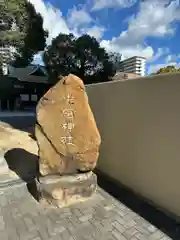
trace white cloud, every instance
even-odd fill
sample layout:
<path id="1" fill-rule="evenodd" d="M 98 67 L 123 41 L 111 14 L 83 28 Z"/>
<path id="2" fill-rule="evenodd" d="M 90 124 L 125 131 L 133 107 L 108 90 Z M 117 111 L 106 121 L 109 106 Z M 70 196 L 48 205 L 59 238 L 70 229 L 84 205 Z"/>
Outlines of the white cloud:
<path id="1" fill-rule="evenodd" d="M 29 0 L 34 6 L 37 12 L 41 14 L 43 18 L 44 22 L 43 23 L 43 27 L 49 31 L 49 36 L 47 40 L 47 43 L 50 43 L 52 39 L 59 35 L 60 31 L 62 33 L 66 33 L 66 34 L 70 33 L 70 30 L 65 20 L 62 15 L 62 12 L 49 3 L 42 2 L 44 1 L 42 0 Z"/>
<path id="2" fill-rule="evenodd" d="M 101 39 L 105 30 L 105 28 L 101 26 L 96 25 L 96 22 L 91 18 L 90 14 L 86 11 L 84 7 L 80 9 L 74 8 L 69 10 L 67 16 L 67 21 L 62 15 L 62 14 L 61 10 L 56 8 L 52 5 L 50 3 L 46 3 L 42 0 L 29 0 L 34 6 L 37 12 L 39 12 L 42 16 L 44 21 L 43 24 L 44 29 L 47 29 L 49 33 L 49 36 L 47 40 L 47 44 L 50 44 L 52 39 L 59 35 L 60 33 L 64 33 L 67 34 L 71 32 L 72 33 L 76 36 L 79 36 L 86 33 L 97 38 L 97 40 Z M 88 25 L 91 24 L 91 26 Z"/>
<path id="3" fill-rule="evenodd" d="M 168 48 L 164 49 L 164 51 L 161 47 L 161 50 L 157 51 L 157 54 L 156 52 L 155 56 L 161 53 L 164 53 L 160 56 L 163 56 L 164 60 L 163 58 L 164 62 L 162 63 L 154 64 L 150 64 L 148 68 L 148 72 L 149 74 L 154 73 L 155 73 L 161 68 L 163 68 L 169 66 L 175 66 L 176 68 L 180 68 L 180 54 L 169 54 L 170 52 Z M 152 60 L 151 63 L 153 62 Z"/>
<path id="4" fill-rule="evenodd" d="M 74 7 L 68 11 L 67 17 L 67 21 L 70 27 L 71 26 L 72 28 L 77 27 L 77 28 L 83 26 L 83 25 L 91 23 L 93 20 L 90 15 L 85 9 L 86 8 L 78 9 L 75 7 Z"/>
<path id="5" fill-rule="evenodd" d="M 178 68 L 180 68 L 180 54 L 169 54 L 170 52 L 171 51 L 167 48 L 159 48 L 155 55 L 153 57 L 148 68 L 148 72 L 149 74 L 157 72 L 160 68 L 162 68 L 173 65 L 174 66 Z M 163 57 L 163 63 L 154 64 L 153 62 L 154 62 L 160 58 L 158 57 Z"/>
<path id="6" fill-rule="evenodd" d="M 148 46 L 144 44 L 146 37 L 162 37 L 173 34 L 174 30 L 171 24 L 176 20 L 180 20 L 180 11 L 178 7 L 178 2 L 180 2 L 176 0 L 168 4 L 169 0 L 147 0 L 140 3 L 140 9 L 138 14 L 130 18 L 128 24 L 128 30 L 121 32 L 119 36 L 113 38 L 109 41 L 105 40 L 101 42 L 102 45 L 107 47 L 107 48 L 116 50 L 123 53 L 125 57 L 129 57 L 134 55 L 138 55 L 143 56 L 149 59 L 153 57 L 154 52 L 151 46 Z"/>
<path id="7" fill-rule="evenodd" d="M 163 57 L 167 55 L 167 53 L 168 55 L 170 51 L 169 48 L 158 48 L 156 52 L 152 57 L 152 58 L 149 59 L 148 62 L 152 62 L 151 63 L 156 61 L 161 57 Z"/>
<path id="8" fill-rule="evenodd" d="M 157 52 L 152 56 L 153 57 L 148 60 L 151 62 L 153 62 L 157 60 L 163 55 L 163 50 L 165 49 L 161 48 L 158 48 Z"/>
<path id="9" fill-rule="evenodd" d="M 138 1 L 136 0 L 94 0 L 93 3 L 92 11 L 93 9 L 94 11 L 99 10 L 105 8 L 115 8 L 113 7 L 124 8 L 131 7 L 133 5 Z"/>
<path id="10" fill-rule="evenodd" d="M 88 12 L 86 11 L 85 6 L 80 9 L 78 9 L 75 7 L 69 10 L 67 15 L 67 19 L 68 25 L 75 35 L 79 36 L 83 34 L 87 34 L 94 37 L 98 40 L 100 40 L 102 37 L 104 33 L 105 29 L 104 27 L 96 25 L 96 21 L 93 19 L 92 18 Z"/>
<path id="11" fill-rule="evenodd" d="M 34 6 L 37 12 L 41 14 L 43 18 L 43 28 L 49 31 L 49 36 L 47 40 L 47 44 L 50 44 L 53 38 L 57 37 L 60 34 L 58 33 L 63 33 L 67 34 L 70 33 L 70 30 L 66 21 L 63 17 L 61 12 L 60 9 L 55 8 L 54 6 L 49 3 L 46 3 L 42 0 L 29 0 Z M 33 63 L 33 64 L 37 64 L 44 65 L 42 58 L 42 53 L 40 52 L 34 56 Z"/>
<path id="12" fill-rule="evenodd" d="M 161 57 L 166 57 L 164 64 L 151 64 L 149 68 L 149 72 L 153 72 L 164 66 L 172 64 L 175 66 L 178 55 L 170 55 L 168 48 L 158 48 L 156 53 L 153 48 L 145 43 L 146 37 L 163 37 L 169 35 L 171 36 L 175 31 L 172 24 L 175 20 L 180 20 L 180 11 L 178 7 L 178 2 L 180 1 L 174 0 L 168 5 L 169 0 L 147 0 L 140 3 L 140 7 L 139 12 L 128 19 L 128 28 L 116 37 L 114 37 L 110 40 L 102 40 L 100 45 L 111 51 L 115 51 L 123 54 L 125 58 L 137 55 L 145 57 L 149 60 L 149 63 L 153 63 Z M 78 36 L 86 33 L 97 38 L 97 40 L 101 40 L 106 29 L 103 27 L 98 25 L 92 18 L 85 8 L 78 9 L 75 7 L 69 11 L 66 20 L 63 16 L 61 10 L 56 8 L 49 3 L 46 3 L 42 0 L 29 0 L 35 7 L 36 11 L 42 15 L 44 22 L 43 27 L 49 31 L 49 36 L 47 42 L 49 45 L 52 39 L 59 35 L 59 33 L 65 33 L 67 34 L 71 32 L 75 35 Z M 94 0 L 94 8 L 98 9 L 112 7 L 128 7 L 135 3 L 135 0 L 130 1 L 122 0 Z M 40 55 L 36 55 L 33 62 L 42 64 L 42 59 Z"/>
<path id="13" fill-rule="evenodd" d="M 117 41 L 117 43 L 112 40 L 113 41 L 106 40 L 102 40 L 100 45 L 109 51 L 121 53 L 123 54 L 124 58 L 126 58 L 134 56 L 141 56 L 146 58 L 147 59 L 151 59 L 154 53 L 154 51 L 152 47 L 150 46 L 144 46 L 140 44 L 139 44 L 128 46 L 129 45 L 125 46 L 126 45 L 122 46 Z"/>
<path id="14" fill-rule="evenodd" d="M 100 40 L 103 36 L 105 29 L 104 27 L 94 26 L 91 27 L 86 29 L 85 28 L 84 33 L 85 33 L 96 38 L 98 40 Z"/>
<path id="15" fill-rule="evenodd" d="M 148 69 L 148 74 L 155 73 L 161 68 L 163 68 L 169 66 L 175 66 L 176 68 L 180 68 L 180 63 L 174 62 L 170 62 L 168 63 L 164 63 L 158 64 L 150 65 Z"/>
<path id="16" fill-rule="evenodd" d="M 167 55 L 165 59 L 165 62 L 169 64 L 171 62 L 176 62 L 179 58 L 180 60 L 180 54 L 175 55 L 177 54 L 169 54 L 171 55 Z"/>
<path id="17" fill-rule="evenodd" d="M 42 59 L 42 53 L 44 52 L 39 52 L 39 53 L 34 55 L 34 58 L 32 63 L 36 65 L 44 65 L 44 63 Z"/>
<path id="18" fill-rule="evenodd" d="M 60 9 L 55 8 L 53 5 L 47 2 L 46 3 L 42 0 L 29 0 L 34 6 L 37 12 L 41 14 L 43 18 L 43 28 L 49 31 L 49 36 L 47 40 L 47 44 L 51 43 L 52 39 L 56 37 L 61 33 L 69 34 L 70 32 L 74 34 L 75 36 L 79 36 L 83 34 L 88 34 L 95 37 L 99 41 L 103 35 L 105 28 L 100 26 L 97 26 L 96 23 L 91 17 L 87 11 L 83 8 L 79 9 L 79 10 L 75 7 L 69 11 L 67 15 L 67 19 L 64 18 Z M 34 57 L 33 63 L 43 65 L 41 53 L 37 53 Z"/>

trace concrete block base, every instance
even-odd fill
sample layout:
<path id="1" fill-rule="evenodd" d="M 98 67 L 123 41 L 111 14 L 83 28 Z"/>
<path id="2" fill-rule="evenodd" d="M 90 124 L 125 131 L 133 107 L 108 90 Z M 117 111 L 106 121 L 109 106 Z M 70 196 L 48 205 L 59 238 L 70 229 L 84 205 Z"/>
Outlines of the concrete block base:
<path id="1" fill-rule="evenodd" d="M 40 195 L 40 203 L 47 203 L 61 208 L 62 207 L 68 206 L 76 203 L 84 201 L 91 197 L 96 190 L 97 188 L 97 179 L 96 175 L 92 172 L 87 172 L 89 173 L 83 173 L 74 175 L 60 176 L 50 176 L 40 177 L 39 181 L 37 182 Z"/>

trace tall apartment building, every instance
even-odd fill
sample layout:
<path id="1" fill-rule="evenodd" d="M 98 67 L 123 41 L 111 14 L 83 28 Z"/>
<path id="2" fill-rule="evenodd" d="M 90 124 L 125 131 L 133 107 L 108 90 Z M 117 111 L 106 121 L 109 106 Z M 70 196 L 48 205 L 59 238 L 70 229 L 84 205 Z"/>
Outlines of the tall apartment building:
<path id="1" fill-rule="evenodd" d="M 12 59 L 14 55 L 13 54 L 15 51 L 14 47 L 8 45 L 4 46 L 0 46 L 0 56 L 1 54 L 5 62 L 9 60 L 13 60 Z"/>
<path id="2" fill-rule="evenodd" d="M 7 46 L 0 46 L 0 57 L 1 57 L 3 61 L 3 65 L 2 66 L 3 72 L 6 76 L 7 73 L 8 67 L 8 62 L 12 60 L 13 60 L 14 55 L 13 54 L 15 50 L 12 46 L 5 45 Z"/>
<path id="3" fill-rule="evenodd" d="M 143 57 L 135 56 L 124 60 L 120 62 L 118 70 L 118 72 L 124 72 L 128 73 L 139 74 L 141 76 L 145 76 L 146 72 L 146 59 Z"/>
<path id="4" fill-rule="evenodd" d="M 4 45 L 1 44 L 1 41 L 0 43 L 0 58 L 2 62 L 2 69 L 4 74 L 7 74 L 8 64 L 9 62 L 13 60 L 14 56 L 15 48 L 12 46 L 8 44 Z M 0 18 L 0 32 L 2 29 L 2 31 L 8 28 L 8 24 L 5 22 Z M 17 29 L 15 22 L 13 22 L 9 29 L 9 30 L 16 31 Z"/>

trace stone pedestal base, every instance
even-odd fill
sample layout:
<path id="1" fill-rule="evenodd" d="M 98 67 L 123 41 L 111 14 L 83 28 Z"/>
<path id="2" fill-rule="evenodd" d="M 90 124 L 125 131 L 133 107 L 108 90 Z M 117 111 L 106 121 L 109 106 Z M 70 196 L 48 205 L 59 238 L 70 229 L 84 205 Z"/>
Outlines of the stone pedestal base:
<path id="1" fill-rule="evenodd" d="M 38 184 L 39 186 L 38 188 L 40 192 L 40 202 L 44 203 L 42 202 L 48 203 L 54 205 L 58 207 L 63 207 L 71 205 L 79 202 L 84 201 L 91 197 L 94 192 L 96 191 L 97 185 L 97 179 L 96 175 L 92 172 L 87 172 L 89 173 L 84 173 L 80 174 L 65 176 L 50 176 L 40 177 Z"/>

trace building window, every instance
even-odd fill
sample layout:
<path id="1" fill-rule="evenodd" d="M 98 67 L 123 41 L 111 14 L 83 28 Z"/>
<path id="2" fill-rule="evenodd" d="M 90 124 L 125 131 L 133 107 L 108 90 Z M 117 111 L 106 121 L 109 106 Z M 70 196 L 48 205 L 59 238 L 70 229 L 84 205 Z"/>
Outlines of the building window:
<path id="1" fill-rule="evenodd" d="M 29 101 L 29 95 L 27 94 L 21 94 L 20 96 L 22 101 Z"/>
<path id="2" fill-rule="evenodd" d="M 25 87 L 21 85 L 14 85 L 14 88 L 19 89 L 23 89 Z"/>
<path id="3" fill-rule="evenodd" d="M 37 100 L 37 95 L 33 94 L 32 96 L 31 94 L 31 100 L 33 101 L 37 101 L 38 99 Z"/>

